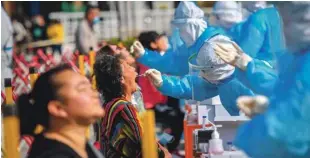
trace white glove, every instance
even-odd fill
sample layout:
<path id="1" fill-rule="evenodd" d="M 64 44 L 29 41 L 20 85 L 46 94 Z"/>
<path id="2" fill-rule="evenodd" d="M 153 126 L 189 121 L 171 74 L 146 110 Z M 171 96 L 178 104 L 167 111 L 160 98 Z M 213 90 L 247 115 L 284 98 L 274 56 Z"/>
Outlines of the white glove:
<path id="1" fill-rule="evenodd" d="M 152 83 L 154 86 L 158 88 L 162 86 L 163 81 L 161 73 L 157 70 L 155 69 L 150 69 L 146 71 L 145 74 Z"/>
<path id="2" fill-rule="evenodd" d="M 144 56 L 145 50 L 143 46 L 139 41 L 135 41 L 131 47 L 130 48 L 130 53 L 133 54 L 134 57 L 137 58 L 141 57 L 143 54 Z"/>
<path id="3" fill-rule="evenodd" d="M 248 117 L 252 117 L 256 115 L 257 114 L 263 113 L 265 111 L 269 104 L 269 101 L 267 97 L 260 95 L 256 96 L 253 96 L 255 97 L 249 96 L 242 96 L 237 99 L 237 105 L 241 111 L 245 113 Z"/>
<path id="4" fill-rule="evenodd" d="M 215 47 L 214 50 L 217 55 L 225 62 L 231 65 L 239 68 L 243 70 L 246 70 L 246 68 L 249 62 L 252 61 L 252 58 L 243 52 L 243 50 L 234 42 L 218 42 Z"/>

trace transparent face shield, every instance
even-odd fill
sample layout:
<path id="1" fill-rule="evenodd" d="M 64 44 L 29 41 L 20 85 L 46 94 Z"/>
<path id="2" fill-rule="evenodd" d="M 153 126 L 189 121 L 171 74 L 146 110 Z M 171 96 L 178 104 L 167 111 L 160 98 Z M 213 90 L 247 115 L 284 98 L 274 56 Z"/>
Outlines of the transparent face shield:
<path id="1" fill-rule="evenodd" d="M 172 29 L 171 27 L 172 31 L 171 36 L 169 38 L 169 43 L 173 51 L 173 52 L 178 51 L 176 50 L 184 44 L 184 43 L 180 36 L 180 31 L 176 26 L 172 25 Z"/>
<path id="2" fill-rule="evenodd" d="M 190 84 L 191 82 L 192 96 L 193 100 L 191 100 L 192 102 L 191 101 L 192 108 L 196 108 L 195 110 L 197 113 L 197 120 L 199 124 L 202 124 L 203 120 L 203 116 L 205 116 L 212 122 L 214 121 L 215 113 L 215 107 L 211 98 L 206 98 L 207 92 L 206 94 L 205 84 L 211 84 L 202 76 L 206 75 L 206 73 L 211 67 L 204 66 L 200 66 L 196 61 L 198 53 L 194 53 L 194 54 L 190 56 L 188 60 L 189 68 Z M 211 92 L 209 93 L 215 93 L 215 91 Z M 207 91 L 209 90 L 208 88 Z"/>
<path id="3" fill-rule="evenodd" d="M 194 85 L 194 83 L 197 83 L 197 81 L 194 81 L 198 78 L 203 79 L 199 81 L 206 80 L 203 77 L 204 72 L 211 67 L 202 66 L 198 65 L 197 60 L 196 62 L 197 57 L 197 53 L 195 53 L 191 55 L 188 60 L 189 70 L 189 74 L 191 77 L 191 85 L 190 85 L 192 89 L 192 96 L 193 100 L 201 100 L 202 96 L 201 95 L 199 92 L 202 87 Z"/>

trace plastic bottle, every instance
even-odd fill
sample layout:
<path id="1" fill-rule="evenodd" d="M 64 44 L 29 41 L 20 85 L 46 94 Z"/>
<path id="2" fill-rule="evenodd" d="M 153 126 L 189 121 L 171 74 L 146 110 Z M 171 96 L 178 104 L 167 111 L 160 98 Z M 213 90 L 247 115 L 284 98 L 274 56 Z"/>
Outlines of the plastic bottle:
<path id="1" fill-rule="evenodd" d="M 206 143 L 199 143 L 199 148 L 202 153 L 208 153 L 208 145 L 210 144 Z M 203 116 L 202 129 L 206 130 L 206 128 L 207 120 L 206 122 L 207 116 Z"/>
<path id="2" fill-rule="evenodd" d="M 223 143 L 222 139 L 218 138 L 220 137 L 218 132 L 216 128 L 212 134 L 212 138 L 209 142 L 209 153 L 215 155 L 221 155 L 224 151 L 223 147 Z"/>
<path id="3" fill-rule="evenodd" d="M 206 129 L 206 122 L 207 116 L 203 116 L 202 128 L 205 129 Z"/>
<path id="4" fill-rule="evenodd" d="M 187 120 L 189 124 L 197 124 L 198 120 L 198 111 L 197 113 L 198 106 L 194 104 L 192 104 L 191 107 L 191 111 L 188 116 Z"/>
<path id="5" fill-rule="evenodd" d="M 232 142 L 227 142 L 228 151 L 233 151 L 233 147 Z"/>
<path id="6" fill-rule="evenodd" d="M 227 142 L 228 150 L 229 151 L 237 151 L 237 149 L 233 144 L 232 142 Z"/>

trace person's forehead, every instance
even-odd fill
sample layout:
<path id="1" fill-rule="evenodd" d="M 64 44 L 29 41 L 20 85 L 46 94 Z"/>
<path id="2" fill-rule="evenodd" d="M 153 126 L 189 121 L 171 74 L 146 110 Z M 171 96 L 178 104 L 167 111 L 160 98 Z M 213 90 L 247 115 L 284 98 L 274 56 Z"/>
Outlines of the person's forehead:
<path id="1" fill-rule="evenodd" d="M 81 74 L 78 73 L 71 70 L 67 70 L 69 71 L 65 71 L 57 75 L 56 78 L 57 82 L 62 83 L 60 84 L 64 84 L 64 86 L 68 86 L 73 85 L 84 83 L 88 81 L 86 77 L 81 75 Z"/>
<path id="2" fill-rule="evenodd" d="M 126 50 L 128 49 L 124 48 L 122 49 L 121 50 L 121 54 L 125 56 L 127 56 L 131 54 Z"/>
<path id="3" fill-rule="evenodd" d="M 97 12 L 96 13 L 100 11 L 99 8 L 93 8 L 89 11 L 93 12 Z"/>
<path id="4" fill-rule="evenodd" d="M 167 36 L 165 35 L 161 35 L 156 39 L 158 40 L 167 39 Z"/>

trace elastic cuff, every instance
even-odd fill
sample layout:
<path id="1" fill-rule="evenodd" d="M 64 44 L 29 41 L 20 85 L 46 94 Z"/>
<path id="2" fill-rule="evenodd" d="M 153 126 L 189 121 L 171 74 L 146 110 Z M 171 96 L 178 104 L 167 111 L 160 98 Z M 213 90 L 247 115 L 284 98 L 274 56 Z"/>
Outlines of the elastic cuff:
<path id="1" fill-rule="evenodd" d="M 236 62 L 236 66 L 243 70 L 244 72 L 246 70 L 248 63 L 252 61 L 253 59 L 246 54 L 243 53 L 237 60 Z"/>
<path id="2" fill-rule="evenodd" d="M 135 55 L 135 57 L 138 61 L 138 62 L 142 63 L 145 59 L 144 59 L 146 55 L 144 55 L 148 52 L 145 51 L 138 56 Z"/>
<path id="3" fill-rule="evenodd" d="M 160 82 L 158 86 L 155 87 L 160 91 L 162 91 L 165 86 L 167 83 L 167 78 L 166 80 L 167 76 L 163 75 L 162 77 L 162 81 Z"/>
<path id="4" fill-rule="evenodd" d="M 154 83 L 155 86 L 158 87 L 162 87 L 163 83 L 163 80 L 159 81 L 158 83 Z"/>

